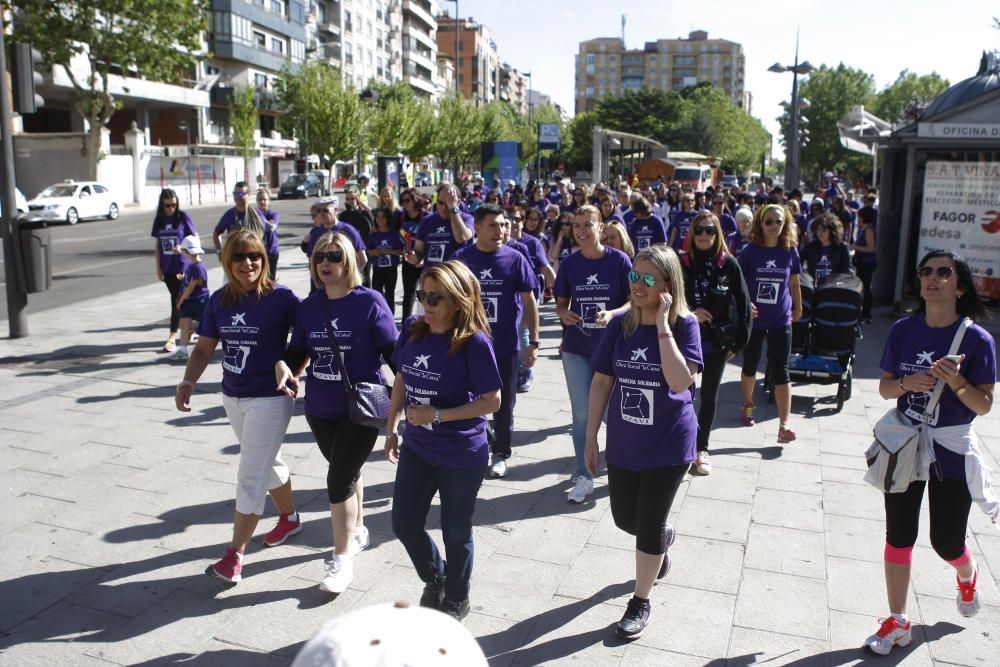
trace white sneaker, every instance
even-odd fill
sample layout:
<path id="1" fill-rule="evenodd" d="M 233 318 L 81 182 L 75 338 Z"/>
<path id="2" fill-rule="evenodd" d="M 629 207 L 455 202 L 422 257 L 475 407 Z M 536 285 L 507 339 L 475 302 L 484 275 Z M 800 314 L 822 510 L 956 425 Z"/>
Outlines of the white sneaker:
<path id="1" fill-rule="evenodd" d="M 592 479 L 581 476 L 576 479 L 574 487 L 569 491 L 568 500 L 571 503 L 583 503 L 589 495 L 593 494 L 594 486 Z"/>
<path id="2" fill-rule="evenodd" d="M 692 467 L 695 473 L 702 476 L 709 475 L 711 472 L 712 467 L 709 456 L 708 451 L 698 451 L 696 459 Z"/>
<path id="3" fill-rule="evenodd" d="M 963 582 L 956 577 L 958 584 L 959 594 L 956 601 L 958 610 L 961 615 L 968 618 L 976 615 L 981 608 L 982 605 L 980 593 L 977 589 L 978 569 L 978 564 L 973 573 L 973 579 L 969 582 Z"/>
<path id="4" fill-rule="evenodd" d="M 370 535 L 367 527 L 363 526 L 356 526 L 349 548 L 349 553 L 352 556 L 365 549 L 370 545 Z"/>
<path id="5" fill-rule="evenodd" d="M 894 646 L 907 647 L 912 642 L 911 629 L 911 623 L 908 619 L 904 624 L 891 617 L 882 620 L 878 631 L 866 639 L 865 644 L 872 652 L 881 655 L 888 655 Z"/>
<path id="6" fill-rule="evenodd" d="M 494 454 L 490 471 L 490 476 L 494 478 L 502 478 L 507 476 L 508 470 L 506 459 L 498 456 Z"/>
<path id="7" fill-rule="evenodd" d="M 334 554 L 331 560 L 325 562 L 326 575 L 319 585 L 320 590 L 330 593 L 338 594 L 345 592 L 353 579 L 353 559 L 349 556 L 339 556 Z"/>

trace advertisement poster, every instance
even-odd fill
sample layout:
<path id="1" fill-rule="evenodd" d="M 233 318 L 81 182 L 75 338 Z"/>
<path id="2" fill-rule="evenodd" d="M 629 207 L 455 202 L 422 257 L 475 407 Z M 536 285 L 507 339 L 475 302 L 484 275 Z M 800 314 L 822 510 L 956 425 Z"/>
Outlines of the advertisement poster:
<path id="1" fill-rule="evenodd" d="M 918 245 L 917 260 L 929 251 L 941 249 L 953 251 L 967 260 L 973 272 L 977 290 L 983 298 L 994 300 L 1000 299 L 1000 162 L 964 162 L 928 161 L 926 168 Z"/>

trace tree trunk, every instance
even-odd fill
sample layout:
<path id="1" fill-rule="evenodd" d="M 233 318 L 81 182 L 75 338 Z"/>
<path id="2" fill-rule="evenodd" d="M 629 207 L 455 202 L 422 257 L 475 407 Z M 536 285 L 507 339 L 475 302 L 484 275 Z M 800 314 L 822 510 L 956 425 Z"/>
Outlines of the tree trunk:
<path id="1" fill-rule="evenodd" d="M 102 125 L 94 118 L 89 118 L 88 121 L 89 128 L 86 139 L 87 155 L 87 172 L 89 180 L 97 180 L 98 174 L 98 165 L 101 157 L 102 143 Z"/>

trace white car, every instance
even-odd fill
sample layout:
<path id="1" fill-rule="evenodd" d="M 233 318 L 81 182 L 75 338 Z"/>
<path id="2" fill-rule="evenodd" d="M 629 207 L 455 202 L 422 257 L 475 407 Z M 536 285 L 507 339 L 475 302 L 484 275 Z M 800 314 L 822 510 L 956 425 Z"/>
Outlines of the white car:
<path id="1" fill-rule="evenodd" d="M 78 181 L 68 180 L 47 187 L 34 198 L 28 201 L 28 213 L 26 219 L 30 221 L 47 222 L 65 221 L 69 224 L 76 224 L 80 219 L 97 218 L 106 218 L 115 221 L 119 216 L 119 205 L 110 191 L 105 185 L 94 181 Z"/>
<path id="2" fill-rule="evenodd" d="M 15 188 L 15 205 L 17 215 L 21 215 L 27 212 L 28 208 L 27 201 L 23 194 L 19 189 Z M 2 215 L 2 204 L 0 204 L 0 215 Z"/>

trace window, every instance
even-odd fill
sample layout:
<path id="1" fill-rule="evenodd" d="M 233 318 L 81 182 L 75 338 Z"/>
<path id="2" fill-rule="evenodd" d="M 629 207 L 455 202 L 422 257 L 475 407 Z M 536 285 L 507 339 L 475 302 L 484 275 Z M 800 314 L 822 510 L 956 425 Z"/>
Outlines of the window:
<path id="1" fill-rule="evenodd" d="M 254 76 L 255 82 L 255 86 L 259 91 L 263 91 L 267 89 L 267 76 L 264 74 L 256 73 Z"/>
<path id="2" fill-rule="evenodd" d="M 266 35 L 263 33 L 254 30 L 253 35 L 255 44 L 258 48 L 262 49 L 266 49 Z"/>
<path id="3" fill-rule="evenodd" d="M 587 54 L 586 57 L 586 63 L 589 65 L 593 65 L 595 61 L 595 57 L 594 54 Z"/>
<path id="4" fill-rule="evenodd" d="M 383 32 L 381 28 L 378 28 L 376 32 L 377 36 L 376 42 L 379 49 L 383 48 Z"/>
<path id="5" fill-rule="evenodd" d="M 588 86 L 585 93 L 586 97 L 593 97 L 594 95 L 594 89 L 592 86 Z"/>
<path id="6" fill-rule="evenodd" d="M 351 42 L 344 42 L 344 62 L 347 64 L 353 64 L 353 46 Z"/>
<path id="7" fill-rule="evenodd" d="M 93 189 L 94 187 L 94 191 L 98 194 L 103 194 L 108 192 L 107 188 L 106 188 L 102 185 L 98 184 L 94 184 Z"/>
<path id="8" fill-rule="evenodd" d="M 345 32 L 352 32 L 353 28 L 352 23 L 351 11 L 344 9 L 344 28 Z"/>
<path id="9" fill-rule="evenodd" d="M 376 6 L 376 15 L 377 19 L 382 20 L 386 18 L 383 14 L 383 2 L 380 0 L 378 0 Z"/>
<path id="10" fill-rule="evenodd" d="M 285 48 L 284 42 L 280 39 L 272 36 L 271 41 L 271 50 L 279 54 L 284 54 Z"/>
<path id="11" fill-rule="evenodd" d="M 270 4 L 271 12 L 282 17 L 283 13 L 283 8 L 281 0 L 271 0 Z"/>
<path id="12" fill-rule="evenodd" d="M 381 56 L 377 58 L 377 73 L 380 77 L 384 76 L 384 61 Z"/>

